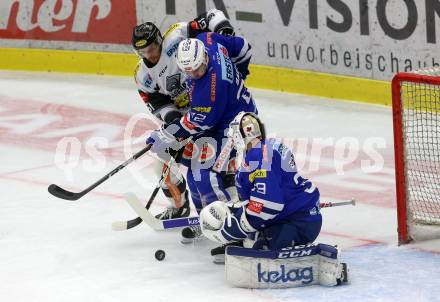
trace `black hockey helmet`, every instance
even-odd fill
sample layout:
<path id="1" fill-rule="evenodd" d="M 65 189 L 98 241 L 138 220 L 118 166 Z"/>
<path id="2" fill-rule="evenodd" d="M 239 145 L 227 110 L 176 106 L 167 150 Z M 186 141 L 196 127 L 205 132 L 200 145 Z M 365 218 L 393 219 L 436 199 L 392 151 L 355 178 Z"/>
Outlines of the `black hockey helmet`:
<path id="1" fill-rule="evenodd" d="M 132 41 L 132 46 L 134 50 L 142 49 L 155 42 L 161 46 L 162 40 L 162 36 L 159 30 L 156 25 L 151 22 L 145 22 L 145 23 L 138 25 L 133 28 Z"/>

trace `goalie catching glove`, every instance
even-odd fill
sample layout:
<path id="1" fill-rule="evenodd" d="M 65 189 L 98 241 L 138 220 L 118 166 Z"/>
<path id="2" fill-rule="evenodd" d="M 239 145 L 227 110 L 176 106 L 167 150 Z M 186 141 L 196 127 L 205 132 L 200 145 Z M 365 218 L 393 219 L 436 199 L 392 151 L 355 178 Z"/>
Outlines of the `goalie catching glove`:
<path id="1" fill-rule="evenodd" d="M 203 234 L 210 240 L 225 244 L 234 241 L 242 241 L 248 237 L 248 234 L 258 231 L 252 227 L 248 221 L 245 214 L 243 204 L 233 204 L 231 203 L 227 204 L 221 201 L 216 201 L 203 208 L 200 214 L 200 223 Z"/>

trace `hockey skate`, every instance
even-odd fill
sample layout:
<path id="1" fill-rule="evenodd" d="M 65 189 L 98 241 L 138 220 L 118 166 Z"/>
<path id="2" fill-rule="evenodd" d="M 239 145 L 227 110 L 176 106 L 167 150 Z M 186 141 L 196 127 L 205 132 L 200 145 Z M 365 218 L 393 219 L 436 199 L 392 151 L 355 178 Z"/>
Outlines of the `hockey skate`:
<path id="1" fill-rule="evenodd" d="M 182 236 L 181 243 L 186 244 L 193 243 L 197 241 L 202 239 L 204 237 L 200 226 L 199 225 L 196 225 L 192 226 L 186 227 L 182 229 Z"/>
<path id="2" fill-rule="evenodd" d="M 190 214 L 190 205 L 188 197 L 188 191 L 186 191 L 185 194 L 185 201 L 181 208 L 170 207 L 161 213 L 160 213 L 155 216 L 157 219 L 164 220 L 188 217 Z"/>
<path id="3" fill-rule="evenodd" d="M 239 242 L 231 242 L 217 247 L 212 249 L 211 251 L 211 255 L 214 257 L 213 262 L 216 264 L 224 264 L 225 262 L 225 251 L 227 246 L 234 246 L 243 247 L 243 242 L 241 241 Z"/>

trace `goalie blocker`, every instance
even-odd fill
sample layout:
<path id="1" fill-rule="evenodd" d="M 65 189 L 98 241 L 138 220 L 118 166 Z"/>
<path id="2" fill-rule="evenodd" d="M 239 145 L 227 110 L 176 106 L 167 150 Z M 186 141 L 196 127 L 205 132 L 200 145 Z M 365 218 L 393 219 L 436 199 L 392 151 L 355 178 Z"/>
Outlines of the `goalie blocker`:
<path id="1" fill-rule="evenodd" d="M 336 247 L 324 244 L 291 247 L 278 250 L 258 250 L 232 246 L 226 248 L 225 266 L 227 282 L 236 287 L 247 288 L 286 288 L 304 286 L 319 284 L 325 286 L 335 286 L 348 282 L 347 267 L 346 263 L 340 263 L 340 252 Z"/>

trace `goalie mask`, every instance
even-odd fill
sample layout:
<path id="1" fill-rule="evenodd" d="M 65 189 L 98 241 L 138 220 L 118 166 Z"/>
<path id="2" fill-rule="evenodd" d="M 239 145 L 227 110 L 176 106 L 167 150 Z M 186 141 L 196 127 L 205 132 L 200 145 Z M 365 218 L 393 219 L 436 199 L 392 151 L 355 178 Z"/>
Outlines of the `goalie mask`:
<path id="1" fill-rule="evenodd" d="M 138 25 L 133 28 L 132 41 L 132 45 L 133 49 L 138 56 L 146 59 L 150 61 L 155 61 L 150 59 L 152 53 L 157 56 L 156 52 L 160 55 L 160 50 L 162 43 L 163 39 L 159 29 L 151 22 L 147 22 L 142 24 Z"/>
<path id="2" fill-rule="evenodd" d="M 199 79 L 205 74 L 208 62 L 207 53 L 203 42 L 197 39 L 185 39 L 179 43 L 176 58 L 178 67 L 184 72 L 194 79 Z"/>
<path id="3" fill-rule="evenodd" d="M 256 139 L 261 140 L 265 139 L 265 131 L 264 126 L 259 119 L 254 113 L 246 112 L 240 112 L 234 119 L 230 124 L 228 135 L 232 140 L 233 146 L 238 152 L 242 152 L 246 150 L 247 146 L 251 142 Z"/>

